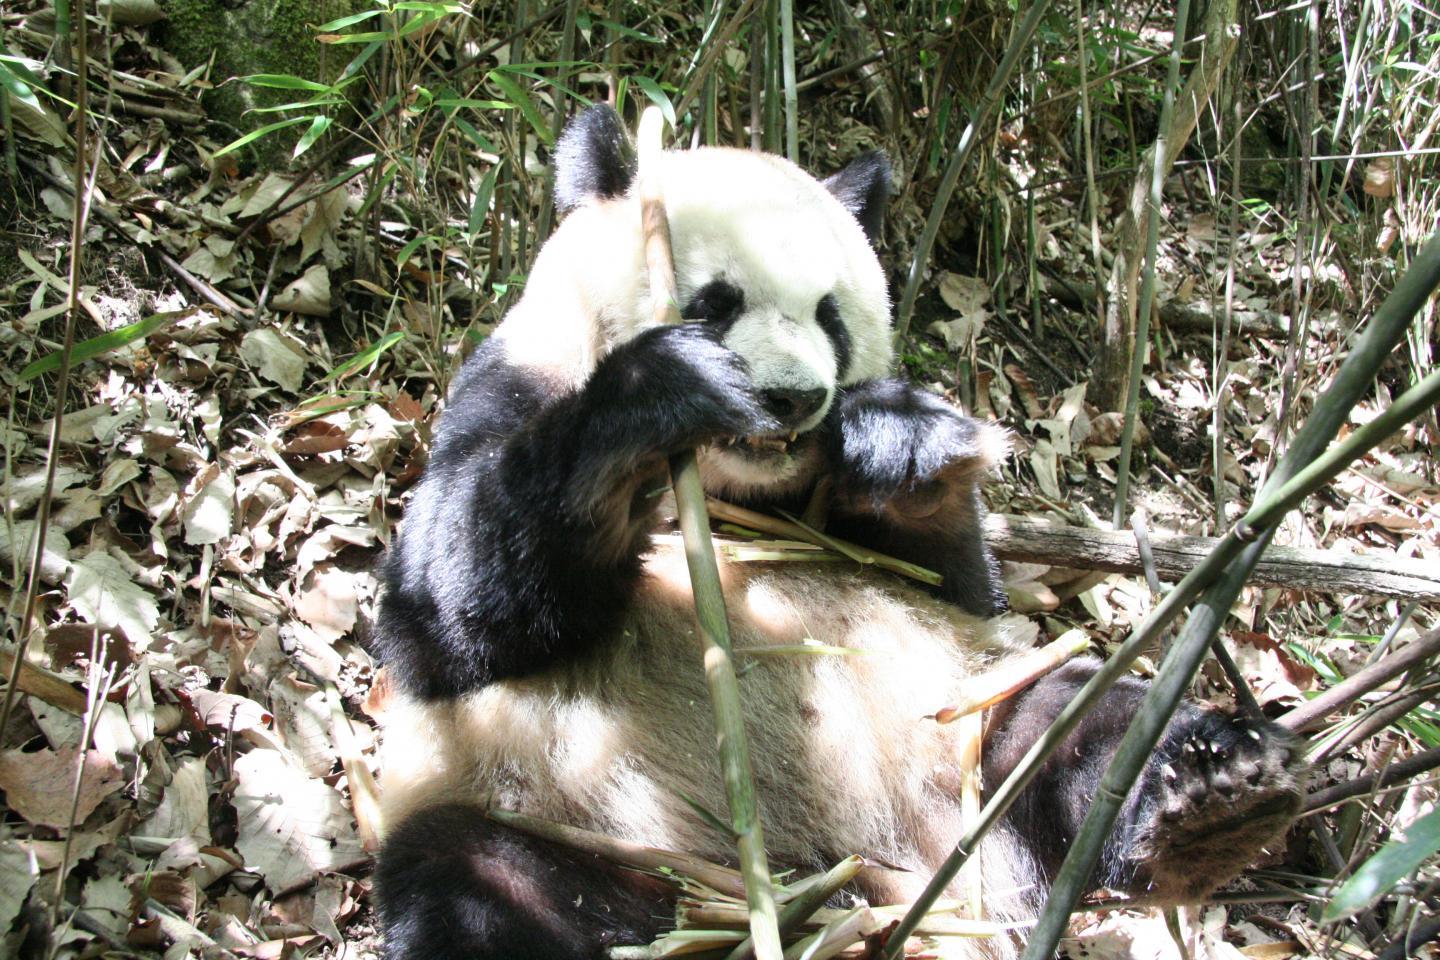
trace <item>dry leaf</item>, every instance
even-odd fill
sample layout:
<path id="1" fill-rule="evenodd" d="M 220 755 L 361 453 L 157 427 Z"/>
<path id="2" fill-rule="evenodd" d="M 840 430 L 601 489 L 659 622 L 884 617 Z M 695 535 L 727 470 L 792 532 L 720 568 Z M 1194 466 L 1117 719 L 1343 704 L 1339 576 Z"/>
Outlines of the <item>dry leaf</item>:
<path id="1" fill-rule="evenodd" d="M 75 562 L 66 580 L 70 602 L 83 621 L 106 627 L 119 627 L 133 646 L 140 649 L 148 648 L 154 630 L 159 620 L 158 606 L 150 592 L 134 583 L 129 573 L 118 560 L 100 548 Z"/>
<path id="2" fill-rule="evenodd" d="M 39 866 L 28 852 L 12 841 L 0 841 L 0 931 L 9 930 L 13 921 L 18 915 L 39 875 Z"/>
<path id="3" fill-rule="evenodd" d="M 0 788 L 5 791 L 8 806 L 31 823 L 63 829 L 69 827 L 72 805 L 75 799 L 75 777 L 78 750 L 74 745 L 55 750 L 46 749 L 27 753 L 17 749 L 0 754 Z M 120 768 L 97 751 L 86 752 L 78 803 L 75 808 L 75 825 L 83 822 L 105 797 L 121 788 L 126 780 Z"/>
<path id="4" fill-rule="evenodd" d="M 162 838 L 190 838 L 202 845 L 208 845 L 211 841 L 209 822 L 207 778 L 204 760 L 198 757 L 186 757 L 179 761 L 155 811 L 135 832 L 142 836 Z"/>
<path id="5" fill-rule="evenodd" d="M 259 871 L 272 891 L 280 891 L 313 878 L 317 873 L 352 864 L 364 856 L 350 816 L 339 793 L 322 780 L 314 779 L 275 750 L 256 749 L 236 760 L 233 770 L 239 783 L 233 801 L 238 815 L 239 835 L 236 845 L 249 868 Z"/>
<path id="6" fill-rule="evenodd" d="M 331 310 L 331 294 L 329 272 L 322 262 L 311 267 L 299 278 L 292 282 L 272 298 L 271 305 L 274 309 L 290 311 L 310 316 L 329 317 Z"/>
<path id="7" fill-rule="evenodd" d="M 247 334 L 241 344 L 240 355 L 261 377 L 275 383 L 290 392 L 297 392 L 302 385 L 307 361 L 301 350 L 271 328 L 259 328 Z"/>
<path id="8" fill-rule="evenodd" d="M 294 612 L 313 628 L 317 634 L 327 641 L 333 641 L 349 632 L 355 624 L 358 613 L 358 598 L 353 575 L 323 563 L 316 566 L 308 578 L 308 586 L 295 598 Z"/>
<path id="9" fill-rule="evenodd" d="M 221 467 L 210 480 L 194 495 L 186 503 L 183 513 L 185 542 L 192 545 L 215 544 L 232 532 L 235 497 L 235 481 L 232 471 Z"/>
<path id="10" fill-rule="evenodd" d="M 233 694 L 201 688 L 181 693 L 182 699 L 187 697 L 202 724 L 219 730 L 238 732 L 266 727 L 273 717 L 265 707 L 251 699 Z"/>

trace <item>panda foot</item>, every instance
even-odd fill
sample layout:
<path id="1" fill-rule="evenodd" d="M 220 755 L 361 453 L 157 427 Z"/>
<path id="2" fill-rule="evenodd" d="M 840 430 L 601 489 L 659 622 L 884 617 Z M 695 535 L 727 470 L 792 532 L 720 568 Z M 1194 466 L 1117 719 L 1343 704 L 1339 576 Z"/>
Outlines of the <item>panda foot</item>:
<path id="1" fill-rule="evenodd" d="M 1301 810 L 1306 765 L 1293 735 L 1273 724 L 1207 712 L 1196 717 L 1178 737 L 1169 737 L 1151 771 L 1151 802 L 1145 805 L 1135 857 L 1153 886 L 1146 894 L 1176 901 L 1194 901 L 1234 877 L 1285 831 Z"/>

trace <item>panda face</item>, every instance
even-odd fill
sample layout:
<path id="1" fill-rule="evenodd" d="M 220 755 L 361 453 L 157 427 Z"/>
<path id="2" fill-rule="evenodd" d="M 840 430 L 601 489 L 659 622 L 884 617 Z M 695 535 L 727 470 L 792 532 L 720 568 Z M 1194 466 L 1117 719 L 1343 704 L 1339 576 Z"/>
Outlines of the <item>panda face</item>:
<path id="1" fill-rule="evenodd" d="M 821 463 L 817 428 L 824 422 L 841 387 L 886 374 L 890 360 L 889 302 L 880 265 L 860 223 L 827 188 L 793 166 L 772 156 L 724 149 L 667 154 L 666 198 L 683 319 L 713 327 L 725 345 L 745 360 L 759 400 L 780 426 L 762 436 L 724 438 L 702 453 L 706 486 L 717 494 L 748 498 L 783 496 L 809 485 Z"/>

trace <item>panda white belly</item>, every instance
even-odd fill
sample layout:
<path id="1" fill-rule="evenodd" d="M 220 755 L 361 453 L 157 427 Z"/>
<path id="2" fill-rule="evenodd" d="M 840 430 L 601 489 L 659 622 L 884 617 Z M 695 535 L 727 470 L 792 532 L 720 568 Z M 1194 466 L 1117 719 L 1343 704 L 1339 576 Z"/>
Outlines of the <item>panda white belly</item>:
<path id="1" fill-rule="evenodd" d="M 808 864 L 855 852 L 909 869 L 933 868 L 958 835 L 960 725 L 942 725 L 927 717 L 952 702 L 959 682 L 994 661 L 1007 647 L 992 626 L 910 588 L 893 576 L 807 563 L 730 563 L 723 576 L 768 850 L 779 863 Z M 718 771 L 715 733 L 683 558 L 677 549 L 664 549 L 647 561 L 646 573 L 621 632 L 594 654 L 521 679 L 501 681 L 453 700 L 425 703 L 403 695 L 386 711 L 384 759 L 387 822 L 434 801 L 472 800 L 587 828 L 619 838 L 723 861 L 733 859 L 733 845 L 692 811 L 685 798 L 724 818 L 726 802 Z M 808 641 L 845 649 L 849 653 L 745 653 Z"/>

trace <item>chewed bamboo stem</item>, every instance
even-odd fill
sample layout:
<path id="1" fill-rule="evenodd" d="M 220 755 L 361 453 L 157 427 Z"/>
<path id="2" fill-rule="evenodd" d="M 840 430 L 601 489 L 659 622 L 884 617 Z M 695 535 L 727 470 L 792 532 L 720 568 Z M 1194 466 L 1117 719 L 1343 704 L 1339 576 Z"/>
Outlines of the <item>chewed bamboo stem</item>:
<path id="1" fill-rule="evenodd" d="M 759 960 L 781 960 L 783 954 L 750 759 L 724 603 L 695 452 L 689 451 L 671 457 L 670 468 L 703 647 L 705 671 L 715 717 L 719 754 L 749 912 L 751 934 Z M 653 318 L 661 324 L 680 321 L 669 232 L 660 173 L 664 119 L 659 109 L 651 106 L 642 115 L 638 135 L 640 201 Z"/>

